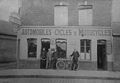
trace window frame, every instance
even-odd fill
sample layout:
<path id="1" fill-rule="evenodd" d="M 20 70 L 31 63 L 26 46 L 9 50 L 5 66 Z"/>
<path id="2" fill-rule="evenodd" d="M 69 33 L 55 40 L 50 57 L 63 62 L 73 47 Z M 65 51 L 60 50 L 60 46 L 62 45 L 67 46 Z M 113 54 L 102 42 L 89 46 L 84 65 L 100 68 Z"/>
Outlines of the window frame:
<path id="1" fill-rule="evenodd" d="M 56 51 L 57 49 L 57 43 L 60 39 L 61 40 L 65 41 L 60 43 L 65 43 L 66 45 L 66 50 L 65 48 L 66 53 L 64 54 L 66 54 L 64 58 L 62 59 L 67 58 L 67 39 L 62 38 L 58 38 L 55 40 L 56 46 Z"/>
<path id="2" fill-rule="evenodd" d="M 30 59 L 37 59 L 37 42 L 38 42 L 37 38 L 27 38 L 27 58 Z M 34 57 L 30 56 L 29 55 L 29 45 L 28 41 L 29 39 L 36 40 L 36 45 L 35 49 L 36 47 L 36 52 L 34 53 L 36 53 Z"/>
<path id="3" fill-rule="evenodd" d="M 63 4 L 62 5 L 56 5 L 54 6 L 54 24 L 55 26 L 68 26 L 68 22 L 69 20 L 68 19 L 70 18 L 68 17 L 68 6 Z M 60 23 L 57 20 L 59 19 L 57 18 L 57 20 L 56 20 L 56 15 L 57 15 L 56 8 L 67 8 L 67 11 L 66 11 L 67 13 L 66 14 L 67 14 L 66 20 L 65 17 L 64 18 L 65 21 L 64 21 L 65 23 Z M 64 15 L 63 10 L 61 11 L 63 13 L 60 15 L 60 13 L 59 14 L 58 16 L 60 17 L 61 16 L 63 17 L 63 16 L 66 16 Z M 60 12 L 60 11 L 59 12 Z"/>
<path id="4" fill-rule="evenodd" d="M 93 25 L 93 5 L 79 5 L 79 7 L 78 7 L 78 24 L 80 27 L 81 25 L 88 26 L 90 25 L 90 26 Z M 84 11 L 85 14 L 82 15 L 85 15 L 88 14 L 88 11 L 89 11 L 89 13 L 90 13 L 90 9 L 92 14 L 91 14 L 91 17 L 89 17 L 92 20 L 88 23 L 87 24 L 83 24 L 83 23 L 82 24 L 80 18 L 82 17 L 80 16 L 80 12 L 82 10 L 82 13 Z M 85 21 L 87 20 L 88 21 L 89 20 L 84 18 Z M 90 14 L 86 16 L 89 16 Z M 82 16 L 83 18 L 84 16 Z M 85 12 L 86 12 L 86 13 Z M 83 20 L 83 19 L 82 20 Z M 85 23 L 85 22 L 84 23 Z"/>
<path id="5" fill-rule="evenodd" d="M 91 40 L 89 39 L 80 39 L 80 60 L 83 61 L 91 61 L 91 50 L 92 52 L 91 47 Z M 89 59 L 85 58 L 87 57 L 87 53 L 89 53 Z M 84 59 L 81 58 L 82 54 L 84 55 Z M 84 42 L 83 47 L 81 43 L 81 42 L 83 41 Z M 89 46 L 87 46 L 87 41 L 89 41 Z M 87 52 L 87 48 L 89 48 L 90 52 Z M 82 47 L 84 49 L 82 53 Z"/>

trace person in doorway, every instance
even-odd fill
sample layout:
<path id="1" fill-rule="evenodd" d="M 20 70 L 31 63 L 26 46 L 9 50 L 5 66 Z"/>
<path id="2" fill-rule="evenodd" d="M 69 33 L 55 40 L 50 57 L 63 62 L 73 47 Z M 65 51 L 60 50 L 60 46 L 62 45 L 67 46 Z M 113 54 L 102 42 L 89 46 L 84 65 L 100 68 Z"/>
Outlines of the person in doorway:
<path id="1" fill-rule="evenodd" d="M 52 50 L 50 49 L 48 49 L 47 56 L 46 69 L 51 68 L 51 64 L 52 54 Z"/>
<path id="2" fill-rule="evenodd" d="M 44 47 L 41 53 L 41 66 L 40 64 L 41 68 L 42 69 L 46 69 L 46 53 L 47 53 Z"/>
<path id="3" fill-rule="evenodd" d="M 77 70 L 78 66 L 78 61 L 79 55 L 80 57 L 78 50 L 77 52 L 75 48 L 73 52 L 70 56 L 73 57 L 72 60 L 71 70 Z"/>
<path id="4" fill-rule="evenodd" d="M 56 65 L 58 57 L 58 52 L 56 51 L 55 50 L 52 54 L 52 59 L 51 64 L 52 62 L 52 68 L 55 69 L 56 69 Z"/>

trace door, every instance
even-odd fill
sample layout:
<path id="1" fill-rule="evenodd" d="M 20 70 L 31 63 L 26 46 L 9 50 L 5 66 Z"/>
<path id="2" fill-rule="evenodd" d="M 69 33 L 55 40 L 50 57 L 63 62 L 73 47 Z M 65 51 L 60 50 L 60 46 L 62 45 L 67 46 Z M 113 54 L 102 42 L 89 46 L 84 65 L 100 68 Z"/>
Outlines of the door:
<path id="1" fill-rule="evenodd" d="M 106 41 L 104 40 L 98 40 L 97 49 L 97 66 L 98 70 L 107 70 L 107 63 L 106 50 Z"/>
<path id="2" fill-rule="evenodd" d="M 40 62 L 40 68 L 42 69 L 46 69 L 46 65 L 47 57 L 47 53 L 50 47 L 50 39 L 46 38 L 45 38 L 41 40 L 41 49 Z"/>

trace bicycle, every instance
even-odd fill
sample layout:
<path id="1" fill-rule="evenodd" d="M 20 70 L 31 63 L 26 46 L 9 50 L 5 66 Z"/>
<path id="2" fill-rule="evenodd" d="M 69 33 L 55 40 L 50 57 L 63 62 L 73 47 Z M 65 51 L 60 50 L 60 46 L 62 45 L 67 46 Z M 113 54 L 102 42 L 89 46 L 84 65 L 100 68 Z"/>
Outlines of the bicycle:
<path id="1" fill-rule="evenodd" d="M 62 70 L 71 70 L 72 62 L 72 60 L 70 59 L 60 59 L 62 58 L 58 59 L 57 63 L 56 64 L 56 68 Z M 77 71 L 79 67 L 79 63 L 77 69 Z"/>

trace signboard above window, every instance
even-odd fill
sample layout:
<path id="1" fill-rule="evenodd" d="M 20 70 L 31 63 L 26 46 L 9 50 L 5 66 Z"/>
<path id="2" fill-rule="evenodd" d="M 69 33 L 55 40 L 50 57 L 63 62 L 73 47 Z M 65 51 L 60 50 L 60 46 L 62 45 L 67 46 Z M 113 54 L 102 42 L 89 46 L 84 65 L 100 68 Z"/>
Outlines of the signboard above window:
<path id="1" fill-rule="evenodd" d="M 112 30 L 110 29 L 103 29 L 105 28 L 99 29 L 93 29 L 87 28 L 89 29 L 81 28 L 23 28 L 25 29 L 21 29 L 20 35 L 34 35 L 49 36 L 83 36 L 81 37 L 86 36 L 112 36 Z"/>

